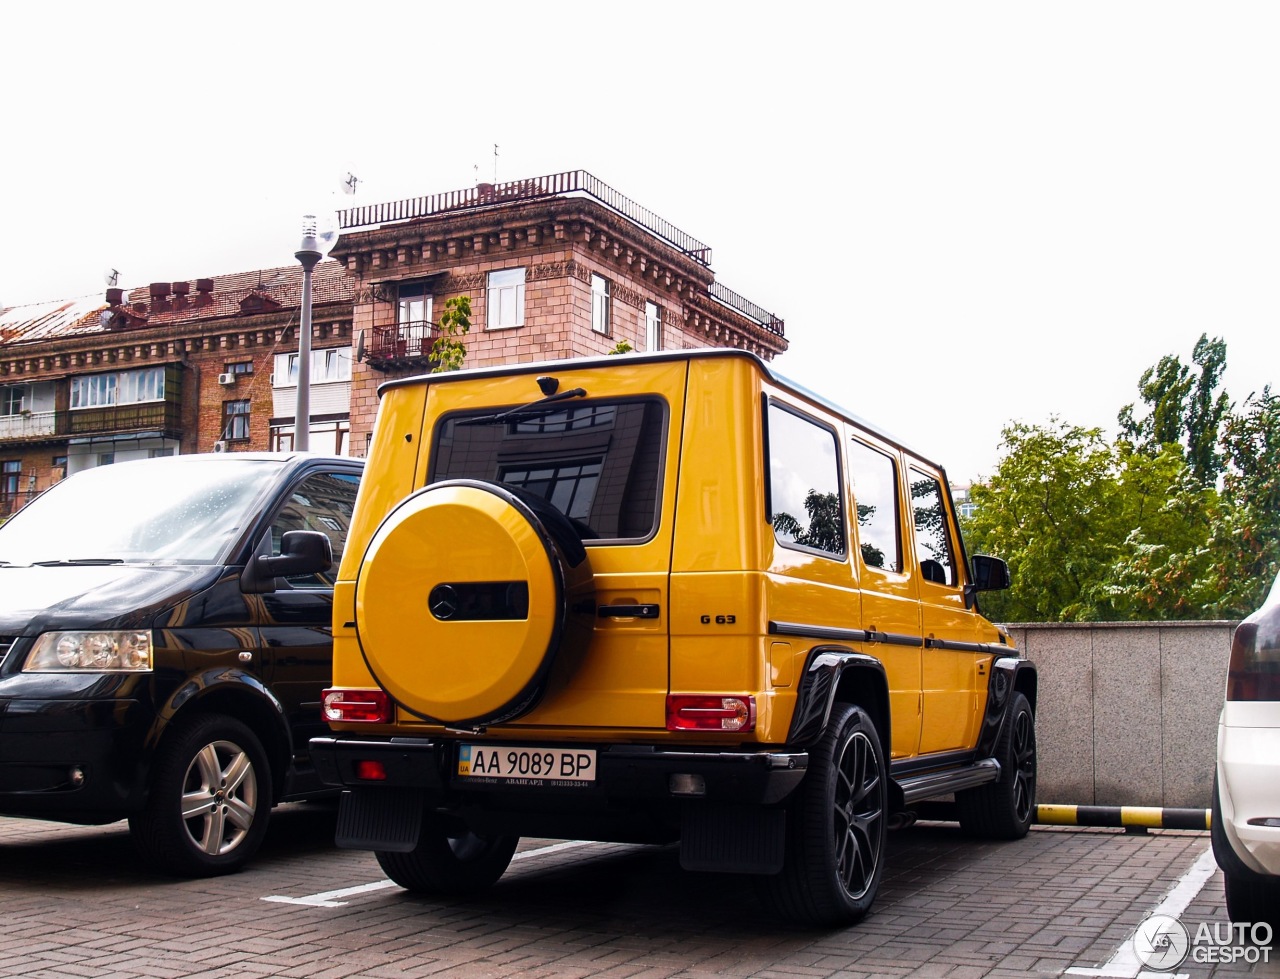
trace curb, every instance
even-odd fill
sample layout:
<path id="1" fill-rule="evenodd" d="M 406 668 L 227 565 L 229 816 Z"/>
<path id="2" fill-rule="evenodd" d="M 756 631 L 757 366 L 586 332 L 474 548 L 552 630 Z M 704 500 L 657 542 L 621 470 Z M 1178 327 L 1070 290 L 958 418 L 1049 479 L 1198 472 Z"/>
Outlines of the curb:
<path id="1" fill-rule="evenodd" d="M 1205 831 L 1211 827 L 1211 811 L 1207 809 L 1188 809 L 1128 806 L 1110 807 L 1102 806 L 1054 805 L 1037 805 L 1036 822 L 1041 824 L 1103 827 L 1183 829 Z"/>

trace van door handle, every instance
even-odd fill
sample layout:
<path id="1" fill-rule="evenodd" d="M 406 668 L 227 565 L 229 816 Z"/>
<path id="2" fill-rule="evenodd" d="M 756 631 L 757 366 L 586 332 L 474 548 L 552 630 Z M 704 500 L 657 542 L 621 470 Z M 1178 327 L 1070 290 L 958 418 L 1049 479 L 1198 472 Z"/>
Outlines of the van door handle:
<path id="1" fill-rule="evenodd" d="M 599 605 L 597 614 L 599 618 L 627 618 L 658 619 L 660 614 L 660 607 L 656 604 L 635 604 L 631 605 Z"/>

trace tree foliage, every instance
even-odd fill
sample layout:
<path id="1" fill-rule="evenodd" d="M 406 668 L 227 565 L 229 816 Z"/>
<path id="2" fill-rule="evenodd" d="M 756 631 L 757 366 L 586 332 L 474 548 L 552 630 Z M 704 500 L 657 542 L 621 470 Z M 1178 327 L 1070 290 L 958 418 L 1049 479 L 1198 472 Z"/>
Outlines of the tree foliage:
<path id="1" fill-rule="evenodd" d="M 1175 355 L 1167 355 L 1141 375 L 1138 392 L 1149 410 L 1142 418 L 1134 418 L 1135 404 L 1125 405 L 1118 417 L 1121 435 L 1149 455 L 1158 455 L 1168 444 L 1180 445 L 1196 479 L 1203 485 L 1212 485 L 1223 470 L 1223 458 L 1218 446 L 1219 431 L 1232 407 L 1227 393 L 1217 391 L 1226 363 L 1226 346 L 1224 340 L 1202 334 L 1193 349 L 1192 362 L 1199 370 L 1198 374 Z"/>
<path id="2" fill-rule="evenodd" d="M 1237 618 L 1257 607 L 1280 567 L 1280 399 L 1267 388 L 1236 411 L 1217 389 L 1225 363 L 1225 344 L 1202 335 L 1192 356 L 1199 373 L 1168 356 L 1143 374 L 1138 389 L 1150 410 L 1138 420 L 1130 404 L 1119 413 L 1121 436 L 1111 443 L 1099 429 L 1083 429 L 1053 417 L 1047 425 L 1009 424 L 1002 432 L 1002 459 L 989 483 L 971 489 L 976 512 L 963 523 L 970 550 L 1002 555 L 1011 565 L 1013 588 L 983 598 L 984 610 L 1002 621 L 1101 621 L 1196 618 Z"/>
<path id="3" fill-rule="evenodd" d="M 448 299 L 445 303 L 445 309 L 437 325 L 438 333 L 432 345 L 431 356 L 435 363 L 430 373 L 448 372 L 461 369 L 466 355 L 466 348 L 461 338 L 469 333 L 471 322 L 470 296 L 463 295 Z"/>

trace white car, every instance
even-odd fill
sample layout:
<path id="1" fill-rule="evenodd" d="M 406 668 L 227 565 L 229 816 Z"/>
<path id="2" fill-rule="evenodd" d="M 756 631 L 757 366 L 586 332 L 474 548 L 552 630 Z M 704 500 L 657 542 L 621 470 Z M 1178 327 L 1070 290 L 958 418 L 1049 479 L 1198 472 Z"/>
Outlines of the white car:
<path id="1" fill-rule="evenodd" d="M 1262 606 L 1239 625 L 1233 637 L 1224 706 L 1219 724 L 1211 838 L 1216 860 L 1224 875 L 1227 912 L 1233 922 L 1268 922 L 1274 931 L 1280 930 L 1280 575 Z"/>

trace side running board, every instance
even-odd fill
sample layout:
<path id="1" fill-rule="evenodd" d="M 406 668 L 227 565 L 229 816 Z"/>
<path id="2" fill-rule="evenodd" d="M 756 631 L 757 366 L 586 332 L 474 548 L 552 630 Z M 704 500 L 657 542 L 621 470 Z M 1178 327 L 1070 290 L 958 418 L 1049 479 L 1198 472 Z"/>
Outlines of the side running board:
<path id="1" fill-rule="evenodd" d="M 997 781 L 1001 773 L 1001 766 L 995 758 L 987 758 L 964 767 L 923 773 L 894 779 L 903 791 L 905 803 L 909 804 L 934 797 L 975 787 Z"/>

